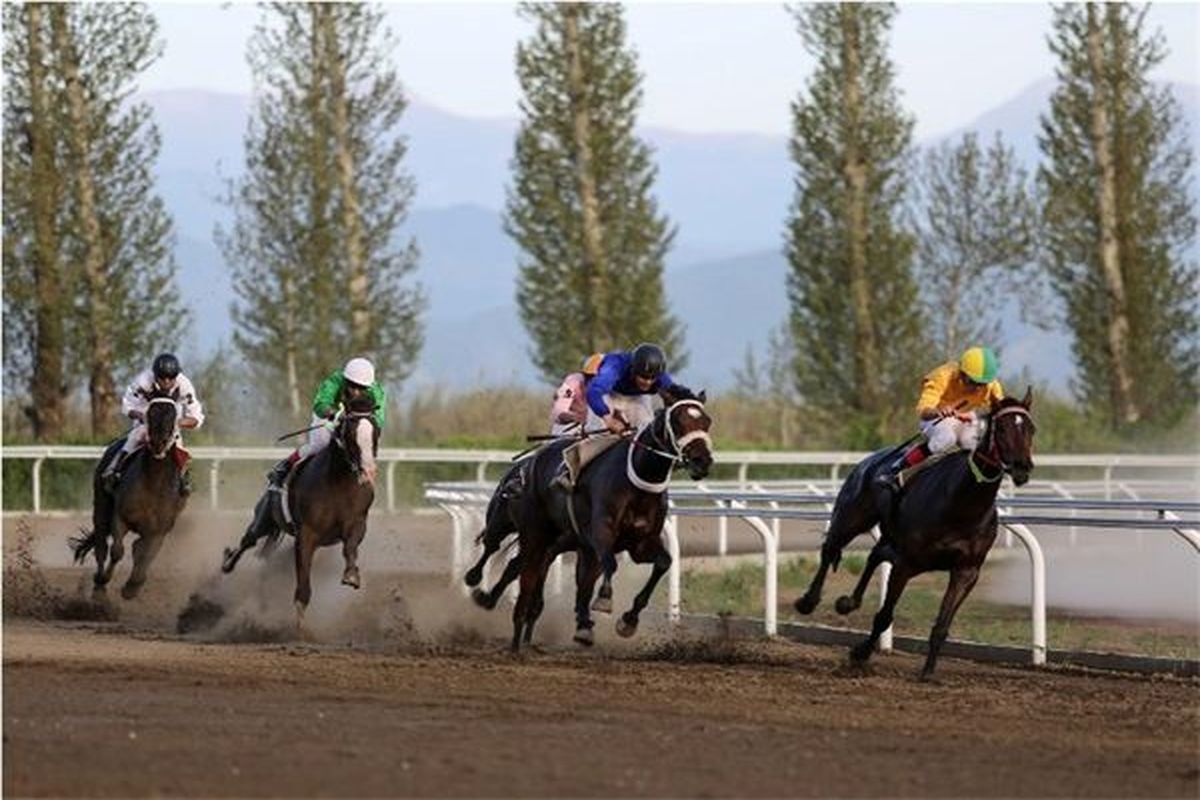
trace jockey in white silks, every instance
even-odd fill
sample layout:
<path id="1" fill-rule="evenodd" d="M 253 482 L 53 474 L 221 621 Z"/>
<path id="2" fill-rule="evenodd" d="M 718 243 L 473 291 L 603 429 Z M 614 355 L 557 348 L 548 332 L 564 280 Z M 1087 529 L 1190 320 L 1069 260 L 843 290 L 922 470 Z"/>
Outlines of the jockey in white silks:
<path id="1" fill-rule="evenodd" d="M 145 444 L 147 439 L 146 413 L 152 397 L 165 396 L 175 401 L 179 409 L 178 429 L 195 429 L 203 424 L 205 417 L 194 387 L 189 378 L 182 374 L 178 358 L 172 353 L 160 353 L 154 360 L 151 368 L 142 372 L 129 384 L 122 398 L 122 414 L 133 421 L 122 448 L 101 474 L 105 489 L 111 492 L 119 481 L 121 472 L 130 455 Z M 181 476 L 180 492 L 185 495 L 191 492 L 190 472 L 185 467 Z M 177 431 L 177 444 L 182 448 L 182 440 Z"/>

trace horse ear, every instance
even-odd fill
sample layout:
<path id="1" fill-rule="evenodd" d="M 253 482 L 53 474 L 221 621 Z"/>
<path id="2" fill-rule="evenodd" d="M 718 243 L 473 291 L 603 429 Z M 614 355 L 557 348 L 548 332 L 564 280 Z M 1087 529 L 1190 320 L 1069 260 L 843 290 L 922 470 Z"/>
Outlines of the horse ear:
<path id="1" fill-rule="evenodd" d="M 707 400 L 706 390 L 701 390 L 698 396 L 699 401 L 706 404 Z"/>
<path id="2" fill-rule="evenodd" d="M 1027 390 L 1025 395 L 1022 401 L 1022 405 L 1027 409 L 1031 409 L 1033 400 L 1032 386 L 1027 386 Z"/>

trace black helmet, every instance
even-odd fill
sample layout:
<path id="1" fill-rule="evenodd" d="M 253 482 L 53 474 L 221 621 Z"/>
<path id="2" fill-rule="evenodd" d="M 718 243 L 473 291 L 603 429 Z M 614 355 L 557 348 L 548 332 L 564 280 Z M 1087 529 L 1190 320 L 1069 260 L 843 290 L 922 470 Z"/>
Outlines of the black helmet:
<path id="1" fill-rule="evenodd" d="M 632 371 L 635 376 L 651 379 L 657 379 L 666 369 L 666 357 L 663 350 L 658 345 L 647 343 L 641 343 L 632 352 Z"/>
<path id="2" fill-rule="evenodd" d="M 181 370 L 179 361 L 174 354 L 165 352 L 158 355 L 153 361 L 152 370 L 155 378 L 159 380 L 170 380 L 176 378 L 179 374 Z"/>

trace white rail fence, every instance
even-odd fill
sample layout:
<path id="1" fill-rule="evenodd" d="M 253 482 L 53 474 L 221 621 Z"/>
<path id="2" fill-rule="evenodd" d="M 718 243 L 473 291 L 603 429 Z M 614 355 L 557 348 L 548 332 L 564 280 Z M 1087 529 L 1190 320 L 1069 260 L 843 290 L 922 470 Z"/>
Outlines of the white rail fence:
<path id="1" fill-rule="evenodd" d="M 1172 531 L 1200 552 L 1200 520 L 1180 518 L 1179 514 L 1200 515 L 1200 502 L 1161 500 L 1082 500 L 1048 496 L 1004 497 L 1000 518 L 1002 528 L 1020 540 L 1030 559 L 1031 664 L 1040 665 L 1046 663 L 1046 560 L 1032 528 L 1042 526 Z M 727 522 L 732 519 L 745 523 L 759 536 L 763 552 L 764 582 L 763 628 L 766 635 L 777 634 L 778 578 L 781 521 L 785 519 L 827 523 L 833 495 L 816 487 L 798 491 L 737 491 L 703 487 L 674 489 L 670 493 L 670 513 L 663 530 L 673 562 L 668 575 L 668 619 L 677 624 L 681 613 L 681 564 L 678 519 L 682 517 L 710 517 L 719 519 L 722 555 Z M 436 483 L 427 485 L 425 498 L 445 509 L 453 522 L 453 541 L 449 569 L 452 581 L 459 581 L 471 550 L 471 537 L 482 528 L 483 512 L 495 486 L 484 483 Z M 886 563 L 879 568 L 879 597 L 884 598 L 891 568 Z M 892 649 L 891 628 L 880 639 L 880 650 Z M 552 581 L 559 583 L 562 575 L 556 571 Z M 1097 512 L 1115 516 L 1097 516 Z"/>
<path id="2" fill-rule="evenodd" d="M 1163 475 L 1185 472 L 1193 479 L 1200 471 L 1200 457 L 1191 455 L 1079 454 L 1037 454 L 1038 468 L 1072 468 L 1093 470 L 1099 473 L 1094 481 L 1070 481 L 1074 492 L 1101 491 L 1107 500 L 1116 493 L 1138 490 L 1139 482 L 1121 476 L 1133 473 Z M 813 486 L 826 490 L 834 488 L 839 481 L 842 469 L 853 465 L 866 456 L 866 452 L 834 452 L 800 451 L 796 452 L 722 451 L 719 456 L 720 465 L 737 466 L 736 485 L 743 488 L 751 486 L 750 471 L 752 467 L 818 467 L 828 469 L 829 479 L 799 482 L 803 486 Z M 485 450 L 428 448 L 420 449 L 385 448 L 380 450 L 378 460 L 388 465 L 383 476 L 387 510 L 396 510 L 395 470 L 398 464 L 474 464 L 476 481 L 484 482 L 488 467 L 511 463 L 512 452 L 504 450 Z M 220 469 L 227 462 L 259 462 L 265 465 L 287 456 L 291 449 L 278 447 L 200 447 L 190 448 L 194 463 L 207 465 L 209 502 L 212 509 L 220 508 Z M 11 446 L 2 448 L 2 459 L 32 461 L 31 488 L 31 508 L 34 513 L 42 512 L 42 467 L 47 460 L 71 460 L 94 461 L 103 454 L 102 446 Z"/>

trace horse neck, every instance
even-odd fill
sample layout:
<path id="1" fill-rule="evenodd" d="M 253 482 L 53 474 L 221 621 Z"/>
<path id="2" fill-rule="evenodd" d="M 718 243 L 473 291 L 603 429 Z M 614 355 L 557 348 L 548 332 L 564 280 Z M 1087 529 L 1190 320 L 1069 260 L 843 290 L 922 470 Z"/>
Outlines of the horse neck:
<path id="1" fill-rule="evenodd" d="M 972 467 L 972 461 L 976 456 L 972 450 L 964 460 L 961 467 L 954 472 L 956 483 L 945 493 L 947 497 L 952 497 L 955 506 L 959 508 L 968 508 L 977 507 L 983 513 L 994 505 L 1002 480 L 1002 474 L 995 480 L 978 481 Z M 977 460 L 975 463 L 986 477 L 990 477 L 989 469 L 997 469 L 996 465 L 982 464 Z"/>
<path id="2" fill-rule="evenodd" d="M 646 432 L 651 430 L 653 426 L 646 426 L 627 446 L 633 450 L 631 460 L 638 477 L 649 483 L 661 483 L 667 481 L 675 462 L 646 448 L 651 447 L 655 450 L 662 450 L 663 446 L 657 443 L 641 442 L 642 437 Z M 645 446 L 639 447 L 639 442 Z"/>
<path id="3" fill-rule="evenodd" d="M 174 456 L 175 445 L 172 445 L 166 452 L 165 456 L 161 459 L 154 458 L 147 447 L 141 450 L 142 470 L 148 483 L 153 485 L 166 483 L 175 477 L 176 472 L 175 455 Z"/>

